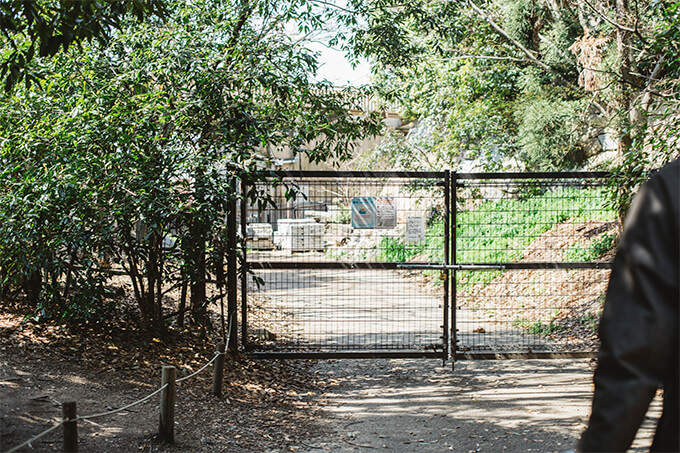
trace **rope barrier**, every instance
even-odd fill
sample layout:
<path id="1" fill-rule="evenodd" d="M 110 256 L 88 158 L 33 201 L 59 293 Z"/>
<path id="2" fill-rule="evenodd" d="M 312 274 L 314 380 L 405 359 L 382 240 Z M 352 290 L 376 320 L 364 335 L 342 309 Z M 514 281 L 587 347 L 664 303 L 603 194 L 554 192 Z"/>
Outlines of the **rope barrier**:
<path id="1" fill-rule="evenodd" d="M 57 424 L 30 439 L 19 445 L 9 450 L 4 453 L 13 453 L 17 451 L 26 446 L 33 448 L 31 444 L 33 442 L 44 436 L 50 432 L 58 428 L 63 425 L 63 423 L 70 420 L 63 419 Z"/>
<path id="2" fill-rule="evenodd" d="M 118 413 L 145 402 L 165 389 L 170 384 L 166 384 L 161 387 L 150 394 L 139 400 L 117 409 L 105 412 L 82 416 L 77 416 L 75 421 L 82 420 L 88 420 Z M 19 445 L 5 452 L 6 453 L 13 453 L 26 446 L 28 446 L 32 448 L 31 443 L 60 427 L 66 422 L 75 420 L 62 419 L 59 423 L 51 427 Z M 227 352 L 216 352 L 213 358 L 201 368 L 197 371 L 185 377 L 176 380 L 177 383 L 187 380 L 195 376 L 204 370 L 209 366 L 221 355 L 225 355 Z M 231 334 L 231 328 L 234 323 L 230 323 L 226 344 L 226 349 L 228 349 L 229 341 Z"/>
<path id="3" fill-rule="evenodd" d="M 176 380 L 177 383 L 187 380 L 195 376 L 204 370 L 216 360 L 220 355 L 224 355 L 226 353 L 218 353 L 220 352 L 216 353 L 214 357 L 200 369 L 192 374 L 182 378 Z"/>
<path id="4" fill-rule="evenodd" d="M 142 403 L 164 390 L 168 385 L 167 383 L 155 391 L 143 398 L 137 401 L 120 408 L 113 410 L 96 414 L 89 415 L 85 416 L 78 416 L 76 420 L 87 420 L 99 417 L 113 414 L 124 411 L 124 410 Z"/>

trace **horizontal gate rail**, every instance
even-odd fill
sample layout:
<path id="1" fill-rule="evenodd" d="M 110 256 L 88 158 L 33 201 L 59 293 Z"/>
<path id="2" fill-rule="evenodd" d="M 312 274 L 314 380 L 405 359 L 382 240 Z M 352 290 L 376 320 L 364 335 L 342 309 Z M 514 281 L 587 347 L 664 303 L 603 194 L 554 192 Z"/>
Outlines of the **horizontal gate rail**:
<path id="1" fill-rule="evenodd" d="M 392 262 L 327 262 L 323 261 L 297 262 L 280 261 L 278 262 L 260 262 L 248 263 L 249 269 L 380 269 L 393 270 L 407 268 L 400 263 Z M 429 267 L 428 263 L 423 263 L 421 267 L 413 267 L 421 269 L 438 269 L 438 267 Z"/>
<path id="2" fill-rule="evenodd" d="M 474 353 L 466 352 L 456 352 L 456 360 L 497 360 L 508 359 L 512 360 L 521 359 L 574 359 L 595 358 L 598 354 L 593 351 L 591 352 L 516 352 L 518 353 L 510 352 L 505 353 L 501 352 L 484 353 L 478 352 Z"/>
<path id="3" fill-rule="evenodd" d="M 378 179 L 393 178 L 416 179 L 441 179 L 442 183 L 447 172 L 437 172 L 415 171 L 416 172 L 403 171 L 321 171 L 288 170 L 289 171 L 272 171 L 254 172 L 250 179 L 255 180 L 259 178 L 277 179 L 286 178 L 331 178 L 335 179 L 350 178 L 371 178 Z"/>
<path id="4" fill-rule="evenodd" d="M 556 179 L 560 180 L 573 179 L 589 179 L 608 178 L 613 175 L 609 172 L 594 171 L 592 172 L 514 172 L 466 173 L 455 173 L 456 180 L 496 180 L 500 179 L 505 180 L 522 179 L 520 180 L 533 179 Z"/>
<path id="5" fill-rule="evenodd" d="M 448 358 L 443 356 L 441 351 L 367 351 L 345 352 L 341 351 L 325 352 L 310 351 L 298 352 L 284 352 L 274 351 L 253 350 L 249 354 L 256 358 L 275 359 L 365 359 L 388 358 Z"/>
<path id="6" fill-rule="evenodd" d="M 396 267 L 400 269 L 410 269 L 453 270 L 501 270 L 542 269 L 546 270 L 553 269 L 557 270 L 574 269 L 611 269 L 612 263 L 610 260 L 605 262 L 513 262 L 494 264 L 486 264 L 482 263 L 476 264 L 455 264 L 449 265 L 427 264 L 412 263 L 406 264 L 397 264 Z"/>

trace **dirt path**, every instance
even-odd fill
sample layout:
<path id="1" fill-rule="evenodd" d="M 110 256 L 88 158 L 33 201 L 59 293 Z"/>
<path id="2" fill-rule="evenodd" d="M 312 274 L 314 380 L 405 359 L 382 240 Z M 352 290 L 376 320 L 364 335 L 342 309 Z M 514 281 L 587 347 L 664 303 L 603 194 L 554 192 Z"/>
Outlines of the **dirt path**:
<path id="1" fill-rule="evenodd" d="M 367 361 L 323 361 L 316 365 L 316 374 L 333 379 L 333 390 L 325 395 L 322 424 L 333 434 L 301 447 L 299 451 L 352 452 L 356 451 L 427 452 L 455 451 L 462 452 L 523 452 L 527 451 L 558 452 L 573 448 L 587 421 L 592 393 L 592 362 L 586 360 L 458 361 L 454 372 L 449 365 L 443 368 L 438 360 L 371 360 Z M 660 410 L 659 400 L 655 399 L 650 415 L 638 435 L 632 451 L 647 451 Z"/>
<path id="2" fill-rule="evenodd" d="M 443 291 L 441 287 L 428 291 L 396 271 L 341 269 L 305 269 L 280 271 L 259 271 L 258 275 L 264 283 L 260 286 L 252 285 L 249 294 L 267 298 L 263 305 L 262 326 L 272 331 L 283 346 L 301 344 L 309 348 L 319 348 L 323 350 L 384 349 L 400 349 L 419 350 L 431 348 L 435 345 L 441 350 L 444 311 L 443 302 Z M 257 317 L 253 315 L 255 327 L 259 327 Z"/>

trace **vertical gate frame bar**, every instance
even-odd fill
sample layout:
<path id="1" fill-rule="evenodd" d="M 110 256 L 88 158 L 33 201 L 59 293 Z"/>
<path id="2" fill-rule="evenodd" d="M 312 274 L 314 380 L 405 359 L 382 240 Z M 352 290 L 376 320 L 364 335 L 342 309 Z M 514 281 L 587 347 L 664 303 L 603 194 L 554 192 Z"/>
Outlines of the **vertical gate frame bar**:
<path id="1" fill-rule="evenodd" d="M 231 195 L 232 198 L 228 202 L 227 235 L 227 281 L 228 333 L 229 337 L 228 342 L 229 345 L 228 352 L 235 353 L 238 349 L 238 335 L 235 329 L 231 329 L 235 324 L 237 312 L 238 275 L 237 268 L 238 264 L 237 251 L 238 243 L 237 224 L 238 202 L 238 191 L 237 176 L 233 176 L 229 182 Z"/>
<path id="2" fill-rule="evenodd" d="M 247 315 L 248 311 L 247 294 L 247 279 L 248 273 L 247 250 L 247 200 L 248 180 L 246 175 L 242 175 L 241 180 L 241 201 L 240 205 L 241 213 L 241 251 L 242 255 L 241 282 L 241 326 L 242 344 L 245 350 L 249 349 L 249 345 L 247 336 L 248 328 L 248 322 Z"/>
<path id="3" fill-rule="evenodd" d="M 447 269 L 444 273 L 444 298 L 442 334 L 442 343 L 444 348 L 443 361 L 442 366 L 444 366 L 448 357 L 449 351 L 449 307 L 450 301 L 449 297 L 450 277 L 450 273 Z M 444 233 L 444 261 L 446 265 L 450 265 L 450 172 L 447 171 L 444 176 L 444 194 L 445 200 Z"/>
<path id="4" fill-rule="evenodd" d="M 457 173 L 451 170 L 449 180 L 451 193 L 450 202 L 450 207 L 451 219 L 450 230 L 451 234 L 450 243 L 451 253 L 450 264 L 456 265 L 457 264 Z M 452 370 L 455 370 L 455 365 L 457 349 L 457 271 L 453 268 L 450 272 L 451 286 L 451 334 L 450 332 Z"/>

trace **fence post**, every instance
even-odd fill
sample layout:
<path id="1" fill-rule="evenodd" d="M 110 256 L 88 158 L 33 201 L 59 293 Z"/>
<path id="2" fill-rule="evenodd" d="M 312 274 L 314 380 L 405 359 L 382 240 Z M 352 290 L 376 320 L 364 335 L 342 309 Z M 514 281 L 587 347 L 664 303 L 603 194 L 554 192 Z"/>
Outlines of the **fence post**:
<path id="1" fill-rule="evenodd" d="M 247 236 L 248 190 L 248 180 L 246 175 L 241 175 L 240 183 L 241 187 L 240 217 L 241 243 L 241 252 L 243 271 L 240 281 L 241 285 L 241 340 L 244 348 L 248 350 L 248 340 L 247 336 L 248 326 L 248 305 L 247 301 L 248 297 L 246 268 L 248 268 L 246 240 Z M 228 325 L 236 332 L 237 328 L 236 323 Z"/>
<path id="2" fill-rule="evenodd" d="M 63 451 L 67 453 L 73 453 L 78 451 L 78 441 L 76 413 L 76 402 L 64 402 L 62 405 L 62 411 L 64 420 L 63 425 Z"/>
<path id="3" fill-rule="evenodd" d="M 216 396 L 221 398 L 221 391 L 223 378 L 223 374 L 225 359 L 225 343 L 220 341 L 217 345 L 217 351 L 218 356 L 215 361 L 214 368 L 212 388 L 212 393 Z"/>
<path id="4" fill-rule="evenodd" d="M 458 183 L 457 172 L 450 172 L 449 181 L 451 193 L 450 200 L 450 253 L 449 262 L 454 265 L 458 264 L 457 249 L 457 197 L 458 193 L 457 188 Z M 455 366 L 458 341 L 458 336 L 457 307 L 458 303 L 457 298 L 457 272 L 455 268 L 450 272 L 450 289 L 451 293 L 450 306 L 451 315 L 450 318 L 450 341 L 452 370 L 455 370 Z"/>
<path id="5" fill-rule="evenodd" d="M 237 302 L 238 280 L 237 265 L 238 267 L 237 247 L 238 243 L 237 220 L 237 198 L 238 194 L 237 179 L 234 175 L 230 182 L 230 198 L 228 202 L 227 233 L 226 247 L 227 249 L 227 309 L 228 313 L 227 317 L 229 329 L 229 337 L 228 341 L 230 354 L 235 354 L 238 350 L 238 334 L 235 328 L 231 328 L 235 325 L 237 313 Z M 244 211 L 242 217 L 246 215 Z"/>
<path id="6" fill-rule="evenodd" d="M 159 429 L 159 437 L 162 442 L 167 443 L 174 443 L 174 412 L 176 388 L 175 389 L 176 374 L 176 370 L 174 366 L 162 366 L 162 386 L 168 385 L 161 392 L 160 422 Z"/>

